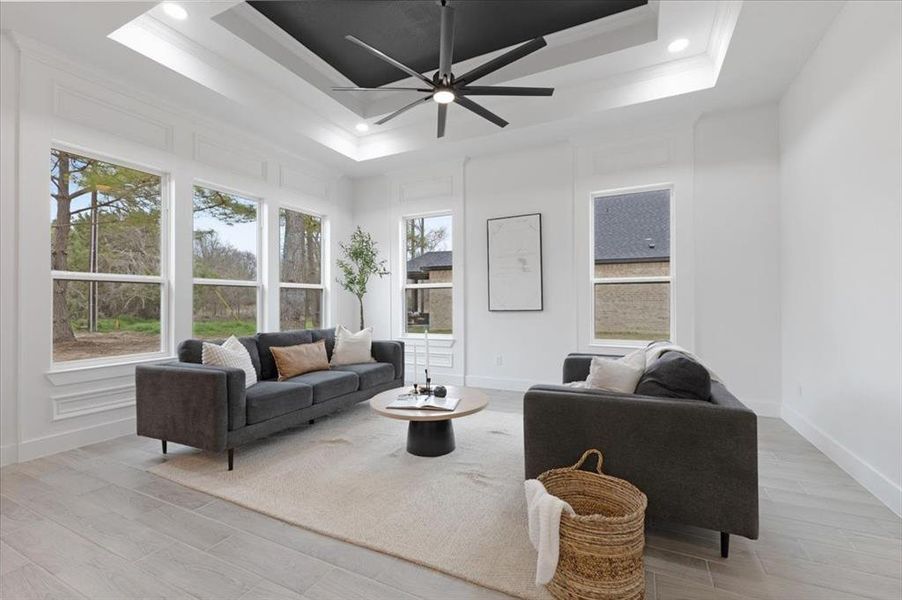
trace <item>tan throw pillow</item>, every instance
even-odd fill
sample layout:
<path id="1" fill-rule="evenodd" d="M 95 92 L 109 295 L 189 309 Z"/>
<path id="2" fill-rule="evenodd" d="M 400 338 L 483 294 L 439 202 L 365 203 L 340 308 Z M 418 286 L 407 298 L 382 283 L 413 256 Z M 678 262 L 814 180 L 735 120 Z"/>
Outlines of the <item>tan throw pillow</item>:
<path id="1" fill-rule="evenodd" d="M 307 343 L 294 346 L 280 347 L 270 347 L 277 368 L 279 381 L 314 371 L 329 370 L 330 367 L 325 346 L 325 340 L 320 340 L 314 343 Z"/>

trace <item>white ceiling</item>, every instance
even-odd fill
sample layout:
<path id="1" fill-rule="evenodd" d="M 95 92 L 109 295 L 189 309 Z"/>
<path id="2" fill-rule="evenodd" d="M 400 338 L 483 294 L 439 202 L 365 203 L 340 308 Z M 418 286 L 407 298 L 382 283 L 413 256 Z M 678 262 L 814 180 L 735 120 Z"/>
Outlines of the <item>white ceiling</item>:
<path id="1" fill-rule="evenodd" d="M 648 6 L 548 36 L 549 46 L 529 59 L 498 72 L 490 83 L 557 87 L 553 98 L 480 98 L 480 102 L 512 123 L 504 131 L 456 106 L 449 112 L 448 137 L 435 140 L 435 112 L 429 104 L 362 135 L 353 126 L 408 102 L 410 98 L 354 98 L 355 93 L 339 98 L 328 88 L 348 83 L 338 73 L 239 1 L 185 3 L 191 16 L 185 21 L 170 20 L 155 3 L 132 2 L 6 3 L 0 4 L 0 26 L 62 50 L 65 54 L 90 63 L 127 86 L 160 96 L 174 104 L 246 127 L 295 151 L 357 176 L 439 158 L 493 152 L 567 137 L 590 128 L 668 114 L 691 114 L 778 99 L 800 68 L 843 3 L 839 2 L 766 0 L 742 3 L 726 0 L 653 2 Z M 690 48 L 674 56 L 667 52 L 666 45 L 678 36 L 690 39 Z M 491 55 L 467 62 L 478 64 Z"/>

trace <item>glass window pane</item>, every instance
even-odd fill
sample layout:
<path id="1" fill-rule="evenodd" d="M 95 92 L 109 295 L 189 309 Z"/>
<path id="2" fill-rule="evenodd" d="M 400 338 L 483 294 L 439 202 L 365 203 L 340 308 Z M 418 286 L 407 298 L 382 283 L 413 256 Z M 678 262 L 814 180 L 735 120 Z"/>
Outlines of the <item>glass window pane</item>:
<path id="1" fill-rule="evenodd" d="M 594 289 L 594 312 L 595 318 L 594 329 L 596 339 L 637 340 L 649 341 L 670 339 L 670 283 L 623 283 L 621 284 L 595 284 Z"/>
<path id="2" fill-rule="evenodd" d="M 406 320 L 406 332 L 411 333 L 422 333 L 428 329 L 430 333 L 443 334 L 451 334 L 453 330 L 452 325 L 452 288 L 428 288 L 426 289 L 406 289 L 405 294 Z"/>
<path id="3" fill-rule="evenodd" d="M 223 340 L 231 335 L 240 336 L 253 335 L 257 329 L 257 287 L 213 285 L 194 285 L 193 304 L 193 334 L 195 338 L 210 340 Z"/>
<path id="4" fill-rule="evenodd" d="M 161 292 L 159 284 L 98 282 L 55 280 L 53 284 L 53 360 L 57 362 L 156 352 L 161 351 L 160 321 Z"/>
<path id="5" fill-rule="evenodd" d="M 598 197 L 594 199 L 594 257 L 596 268 L 596 276 L 625 276 L 645 274 L 669 275 L 670 243 L 670 190 L 655 190 L 650 191 Z M 602 273 L 600 271 L 615 273 L 623 271 L 623 275 Z M 653 263 L 652 267 L 642 263 Z M 642 271 L 656 271 L 653 273 L 646 273 Z"/>
<path id="6" fill-rule="evenodd" d="M 194 277 L 199 278 L 253 281 L 257 279 L 257 202 L 236 195 L 194 186 Z"/>
<path id="7" fill-rule="evenodd" d="M 161 180 L 159 176 L 52 148 L 50 165 L 51 269 L 61 271 L 94 272 L 147 275 L 160 275 Z"/>
<path id="8" fill-rule="evenodd" d="M 280 208 L 280 259 L 281 281 L 287 283 L 322 284 L 321 272 L 322 252 L 322 222 L 320 218 L 295 211 Z"/>
<path id="9" fill-rule="evenodd" d="M 425 283 L 448 282 L 452 281 L 452 217 L 448 215 L 407 219 L 405 223 L 406 235 L 407 283 Z"/>
<path id="10" fill-rule="evenodd" d="M 315 289 L 283 288 L 280 292 L 280 327 L 281 331 L 318 328 L 322 326 L 322 290 Z"/>

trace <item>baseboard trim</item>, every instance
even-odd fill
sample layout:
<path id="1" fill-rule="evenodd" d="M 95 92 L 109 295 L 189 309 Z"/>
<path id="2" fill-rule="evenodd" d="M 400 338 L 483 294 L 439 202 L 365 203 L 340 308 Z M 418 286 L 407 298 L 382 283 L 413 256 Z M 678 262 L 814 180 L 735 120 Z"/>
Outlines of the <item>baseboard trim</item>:
<path id="1" fill-rule="evenodd" d="M 93 426 L 25 441 L 18 444 L 16 462 L 23 462 L 119 437 L 136 431 L 135 416 L 119 420 Z"/>
<path id="2" fill-rule="evenodd" d="M 782 418 L 781 403 L 777 401 L 748 399 L 742 398 L 739 400 L 759 416 L 761 417 Z"/>
<path id="3" fill-rule="evenodd" d="M 902 517 L 902 488 L 855 454 L 834 438 L 825 432 L 792 407 L 783 404 L 781 413 L 784 421 L 810 442 L 895 513 Z"/>
<path id="4" fill-rule="evenodd" d="M 466 386 L 512 391 L 526 391 L 528 388 L 541 382 L 533 380 L 526 380 L 522 379 L 476 376 L 467 375 L 466 380 Z"/>
<path id="5" fill-rule="evenodd" d="M 463 386 L 464 377 L 458 374 L 447 374 L 437 373 L 432 377 L 434 385 L 446 385 Z M 405 385 L 412 385 L 413 382 L 409 372 L 405 376 Z M 422 384 L 426 383 L 422 379 L 417 383 Z"/>
<path id="6" fill-rule="evenodd" d="M 18 462 L 18 446 L 14 444 L 8 444 L 10 445 L 0 446 L 0 467 Z"/>

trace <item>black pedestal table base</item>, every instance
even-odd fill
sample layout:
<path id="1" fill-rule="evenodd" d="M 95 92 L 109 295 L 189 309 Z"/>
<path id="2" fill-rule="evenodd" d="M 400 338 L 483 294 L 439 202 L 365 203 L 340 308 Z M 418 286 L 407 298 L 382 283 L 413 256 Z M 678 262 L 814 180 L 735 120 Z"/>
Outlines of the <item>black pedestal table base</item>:
<path id="1" fill-rule="evenodd" d="M 455 449 L 455 440 L 451 419 L 436 421 L 410 421 L 408 426 L 407 449 L 409 453 L 417 456 L 430 457 L 442 456 L 451 452 Z"/>

